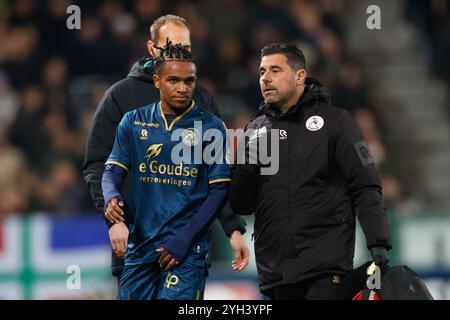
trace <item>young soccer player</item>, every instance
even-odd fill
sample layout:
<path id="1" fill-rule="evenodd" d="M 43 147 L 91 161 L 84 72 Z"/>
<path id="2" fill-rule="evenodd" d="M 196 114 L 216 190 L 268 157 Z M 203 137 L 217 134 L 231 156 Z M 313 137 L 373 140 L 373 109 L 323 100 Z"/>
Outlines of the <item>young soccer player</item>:
<path id="1" fill-rule="evenodd" d="M 106 164 L 102 182 L 107 214 L 120 212 L 123 198 L 119 190 L 126 174 L 131 174 L 131 188 L 128 206 L 129 212 L 129 238 L 126 250 L 125 267 L 120 279 L 118 299 L 202 299 L 207 275 L 207 256 L 210 240 L 210 225 L 226 201 L 230 179 L 230 170 L 225 161 L 225 129 L 221 120 L 207 111 L 200 109 L 192 99 L 196 81 L 196 67 L 188 50 L 179 44 L 174 45 L 168 42 L 154 62 L 154 83 L 160 92 L 161 101 L 127 113 L 119 124 L 112 152 Z M 182 142 L 193 148 L 200 142 L 202 149 L 212 142 L 204 142 L 202 138 L 204 132 L 209 129 L 219 129 L 223 138 L 222 159 L 213 163 L 173 162 L 172 151 L 181 141 L 172 141 L 172 133 L 178 129 L 183 129 Z M 201 122 L 201 133 L 194 128 L 197 121 Z"/>

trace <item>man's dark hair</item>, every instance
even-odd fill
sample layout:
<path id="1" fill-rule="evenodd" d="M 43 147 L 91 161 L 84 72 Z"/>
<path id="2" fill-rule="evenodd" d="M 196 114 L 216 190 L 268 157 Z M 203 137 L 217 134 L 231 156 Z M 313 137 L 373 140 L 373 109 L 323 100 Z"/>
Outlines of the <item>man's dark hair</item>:
<path id="1" fill-rule="evenodd" d="M 290 67 L 294 70 L 304 69 L 306 68 L 306 64 L 304 55 L 301 49 L 298 48 L 295 44 L 283 43 L 274 43 L 264 47 L 261 51 L 261 60 L 265 56 L 276 54 L 284 54 L 287 58 L 287 62 Z"/>
<path id="2" fill-rule="evenodd" d="M 167 39 L 166 45 L 162 48 L 156 46 L 154 47 L 160 50 L 160 55 L 154 59 L 153 64 L 153 73 L 158 74 L 164 62 L 172 60 L 185 61 L 192 62 L 194 63 L 191 52 L 184 47 L 180 43 L 174 44 Z"/>
<path id="3" fill-rule="evenodd" d="M 150 25 L 150 30 L 151 40 L 157 43 L 159 39 L 159 31 L 162 26 L 170 22 L 174 23 L 178 25 L 185 26 L 190 32 L 190 26 L 187 20 L 182 17 L 174 15 L 169 14 L 169 15 L 162 16 L 155 20 L 151 26 Z"/>

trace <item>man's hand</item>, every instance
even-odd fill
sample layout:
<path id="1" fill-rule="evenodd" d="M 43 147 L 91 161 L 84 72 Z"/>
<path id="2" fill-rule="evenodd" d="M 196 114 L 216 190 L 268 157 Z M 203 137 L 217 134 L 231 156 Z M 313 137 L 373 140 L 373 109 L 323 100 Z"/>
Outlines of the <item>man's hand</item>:
<path id="1" fill-rule="evenodd" d="M 376 265 L 383 271 L 384 271 L 388 268 L 388 264 L 389 260 L 388 257 L 387 250 L 385 247 L 381 246 L 375 246 L 370 248 L 370 251 L 373 259 Z"/>
<path id="2" fill-rule="evenodd" d="M 109 201 L 109 202 L 105 211 L 105 215 L 106 219 L 112 223 L 116 223 L 125 221 L 124 216 L 124 211 L 121 209 L 125 206 L 124 205 L 123 201 L 121 201 L 115 198 L 114 198 Z"/>
<path id="3" fill-rule="evenodd" d="M 114 252 L 118 257 L 123 258 L 125 257 L 128 238 L 129 232 L 128 227 L 123 222 L 119 222 L 110 227 L 109 232 L 109 236 L 112 248 Z"/>
<path id="4" fill-rule="evenodd" d="M 158 258 L 158 262 L 161 268 L 163 268 L 167 271 L 178 265 L 179 263 L 167 250 L 162 247 L 161 247 L 156 250 L 156 251 L 161 254 L 159 260 Z"/>
<path id="5" fill-rule="evenodd" d="M 230 239 L 231 246 L 235 254 L 235 258 L 232 262 L 232 266 L 233 270 L 240 272 L 245 269 L 249 262 L 249 250 L 245 242 L 245 241 L 240 232 L 236 230 L 231 234 Z"/>

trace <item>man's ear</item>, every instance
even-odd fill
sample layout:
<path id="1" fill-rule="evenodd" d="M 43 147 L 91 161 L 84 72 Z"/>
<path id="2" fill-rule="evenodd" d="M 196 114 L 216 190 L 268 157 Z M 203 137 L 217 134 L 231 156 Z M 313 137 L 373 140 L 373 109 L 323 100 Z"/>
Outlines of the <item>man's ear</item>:
<path id="1" fill-rule="evenodd" d="M 303 86 L 304 86 L 306 79 L 307 75 L 305 70 L 303 69 L 301 69 L 297 71 L 297 81 L 298 85 Z"/>
<path id="2" fill-rule="evenodd" d="M 156 57 L 154 50 L 154 42 L 152 40 L 148 40 L 147 43 L 147 47 L 149 55 L 154 58 Z"/>
<path id="3" fill-rule="evenodd" d="M 159 89 L 160 85 L 160 79 L 156 74 L 154 75 L 153 76 L 153 80 L 155 87 Z"/>

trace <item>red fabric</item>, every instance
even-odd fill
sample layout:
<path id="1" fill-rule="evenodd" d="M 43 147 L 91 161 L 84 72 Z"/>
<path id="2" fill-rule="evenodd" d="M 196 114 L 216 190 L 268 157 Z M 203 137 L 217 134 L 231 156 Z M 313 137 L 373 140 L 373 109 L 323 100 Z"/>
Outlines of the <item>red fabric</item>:
<path id="1" fill-rule="evenodd" d="M 381 300 L 380 296 L 374 291 L 366 289 L 362 289 L 357 295 L 354 296 L 352 300 Z"/>

